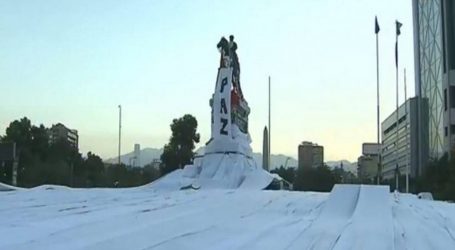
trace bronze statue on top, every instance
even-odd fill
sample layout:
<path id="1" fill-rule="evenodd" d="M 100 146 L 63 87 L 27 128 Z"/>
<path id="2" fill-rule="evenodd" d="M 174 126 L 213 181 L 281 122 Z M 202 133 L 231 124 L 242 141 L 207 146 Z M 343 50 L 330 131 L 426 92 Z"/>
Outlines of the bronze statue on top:
<path id="1" fill-rule="evenodd" d="M 217 45 L 218 50 L 221 52 L 220 67 L 233 67 L 233 84 L 235 89 L 243 100 L 243 94 L 241 89 L 240 80 L 240 65 L 237 53 L 236 51 L 238 47 L 236 42 L 234 40 L 234 36 L 230 34 L 229 41 L 223 36 L 220 41 Z"/>

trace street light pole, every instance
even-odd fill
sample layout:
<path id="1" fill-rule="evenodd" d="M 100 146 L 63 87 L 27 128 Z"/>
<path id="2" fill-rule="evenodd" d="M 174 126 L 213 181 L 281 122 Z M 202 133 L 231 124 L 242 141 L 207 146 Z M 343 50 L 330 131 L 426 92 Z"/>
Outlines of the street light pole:
<path id="1" fill-rule="evenodd" d="M 118 164 L 120 167 L 121 161 L 121 123 L 122 109 L 121 105 L 118 105 L 119 111 L 119 130 L 118 147 Z"/>
<path id="2" fill-rule="evenodd" d="M 16 150 L 17 150 L 15 141 L 13 144 L 13 159 L 12 176 L 12 184 L 13 186 L 17 186 L 17 181 L 18 163 L 18 155 L 19 155 Z"/>

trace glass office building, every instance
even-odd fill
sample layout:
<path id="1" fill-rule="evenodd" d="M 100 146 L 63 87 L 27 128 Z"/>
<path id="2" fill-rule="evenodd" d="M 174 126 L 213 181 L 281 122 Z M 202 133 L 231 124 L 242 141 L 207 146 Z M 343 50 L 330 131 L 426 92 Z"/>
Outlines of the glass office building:
<path id="1" fill-rule="evenodd" d="M 428 109 L 424 111 L 422 105 L 419 105 L 419 115 L 418 120 L 421 127 L 424 122 L 422 113 L 428 113 L 428 135 L 423 135 L 420 139 L 419 145 L 428 139 L 429 157 L 435 159 L 441 157 L 447 150 L 447 145 L 448 125 L 445 123 L 447 119 L 447 113 L 444 108 L 447 107 L 447 96 L 447 88 L 444 82 L 444 61 L 445 57 L 444 40 L 444 31 L 443 8 L 446 1 L 438 0 L 413 0 L 414 39 L 416 94 L 419 97 L 428 99 Z M 423 162 L 421 164 L 425 165 L 427 163 Z"/>

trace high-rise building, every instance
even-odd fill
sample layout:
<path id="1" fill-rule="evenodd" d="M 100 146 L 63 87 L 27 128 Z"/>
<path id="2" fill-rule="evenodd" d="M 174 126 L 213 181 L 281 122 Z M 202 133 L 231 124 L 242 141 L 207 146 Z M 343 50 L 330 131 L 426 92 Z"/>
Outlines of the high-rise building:
<path id="1" fill-rule="evenodd" d="M 382 172 L 382 179 L 389 179 L 394 178 L 397 169 L 402 176 L 406 173 L 408 166 L 410 169 L 410 177 L 421 176 L 424 165 L 419 162 L 428 160 L 428 141 L 422 140 L 428 133 L 428 113 L 421 112 L 422 123 L 419 130 L 418 121 L 418 108 L 420 107 L 424 110 L 428 110 L 428 103 L 426 98 L 422 99 L 422 103 L 419 103 L 419 98 L 415 97 L 409 99 L 398 108 L 398 126 L 397 123 L 397 111 L 395 111 L 386 118 L 381 124 L 382 134 L 382 150 L 381 154 Z"/>
<path id="2" fill-rule="evenodd" d="M 435 159 L 451 151 L 455 144 L 455 34 L 455 3 L 451 0 L 413 0 L 415 72 L 416 86 L 416 96 L 428 99 L 428 111 L 419 106 L 419 113 L 428 113 L 429 125 L 428 136 L 421 141 L 423 144 L 428 138 L 429 146 L 429 157 Z M 425 123 L 423 115 L 419 119 L 419 123 Z"/>
<path id="3" fill-rule="evenodd" d="M 298 167 L 301 168 L 315 168 L 323 165 L 324 161 L 323 152 L 323 147 L 319 145 L 315 144 L 311 142 L 303 141 L 298 147 Z"/>
<path id="4" fill-rule="evenodd" d="M 134 147 L 134 160 L 133 167 L 139 167 L 141 166 L 140 157 L 140 144 L 135 144 Z"/>
<path id="5" fill-rule="evenodd" d="M 374 143 L 362 143 L 362 155 L 358 159 L 357 163 L 358 167 L 358 171 L 357 174 L 359 178 L 364 181 L 368 180 L 372 183 L 377 176 L 378 172 L 378 166 L 379 156 L 380 144 Z"/>
<path id="6" fill-rule="evenodd" d="M 66 140 L 73 147 L 77 149 L 78 149 L 78 134 L 77 130 L 67 128 L 67 127 L 60 123 L 58 123 L 54 125 L 53 124 L 49 131 L 49 139 L 51 144 L 56 142 L 60 140 Z"/>

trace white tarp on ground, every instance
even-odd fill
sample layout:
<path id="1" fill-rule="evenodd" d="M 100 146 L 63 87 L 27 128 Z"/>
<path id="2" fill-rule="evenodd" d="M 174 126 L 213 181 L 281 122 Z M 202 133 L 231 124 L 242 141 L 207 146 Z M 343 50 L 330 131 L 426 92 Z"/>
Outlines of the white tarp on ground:
<path id="1" fill-rule="evenodd" d="M 341 185 L 335 185 L 320 215 L 311 226 L 299 240 L 300 244 L 295 244 L 296 249 L 371 249 L 371 246 L 375 246 L 375 249 L 393 249 L 393 225 L 392 214 L 389 190 L 389 186 Z"/>
<path id="2" fill-rule="evenodd" d="M 0 191 L 11 191 L 20 190 L 23 188 L 20 188 L 13 186 L 3 183 L 0 182 Z"/>
<path id="3" fill-rule="evenodd" d="M 188 165 L 182 170 L 176 170 L 152 183 L 149 186 L 156 189 L 177 190 L 186 187 L 209 189 L 217 189 L 221 188 L 228 189 L 253 189 L 260 190 L 265 188 L 273 181 L 274 176 L 260 168 L 256 166 L 254 160 L 241 154 L 231 153 L 215 153 L 213 154 L 208 154 L 201 158 L 197 159 L 193 165 Z"/>
<path id="4" fill-rule="evenodd" d="M 245 189 L 253 189 L 260 190 L 266 188 L 276 177 L 268 172 L 257 166 L 252 156 L 252 150 L 250 146 L 251 140 L 248 134 L 242 133 L 236 125 L 232 125 L 231 130 L 233 138 L 214 139 L 206 146 L 203 155 L 194 159 L 194 164 L 185 166 L 184 169 L 178 169 L 150 184 L 150 186 L 156 189 L 177 190 L 186 187 L 209 189 L 217 188 L 232 189 L 240 188 Z"/>
<path id="5" fill-rule="evenodd" d="M 391 194 L 381 187 L 361 186 L 335 187 L 333 194 L 306 192 L 244 190 L 189 190 L 170 192 L 161 192 L 147 186 L 127 189 L 74 189 L 56 186 L 44 186 L 17 192 L 0 192 L 0 249 L 35 249 L 65 249 L 69 250 L 88 249 L 106 250 L 126 249 L 130 250 L 151 249 L 290 249 L 423 249 L 455 249 L 455 205 L 443 202 L 422 200 L 413 195 Z"/>

